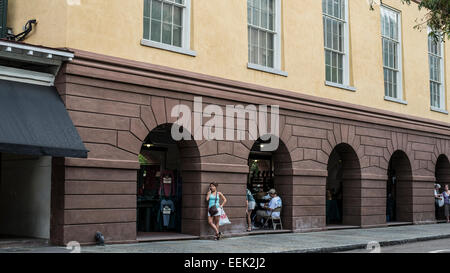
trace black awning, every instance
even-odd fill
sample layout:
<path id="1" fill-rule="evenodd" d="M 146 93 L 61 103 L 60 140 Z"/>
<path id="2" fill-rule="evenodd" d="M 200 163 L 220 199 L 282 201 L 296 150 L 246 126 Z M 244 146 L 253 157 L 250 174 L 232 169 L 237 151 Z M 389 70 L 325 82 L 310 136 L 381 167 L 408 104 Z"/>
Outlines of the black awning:
<path id="1" fill-rule="evenodd" d="M 71 120 L 59 95 L 54 87 L 44 86 L 10 81 L 0 80 L 0 152 L 31 155 L 47 155 L 57 157 L 71 157 L 86 158 L 88 152 Z"/>

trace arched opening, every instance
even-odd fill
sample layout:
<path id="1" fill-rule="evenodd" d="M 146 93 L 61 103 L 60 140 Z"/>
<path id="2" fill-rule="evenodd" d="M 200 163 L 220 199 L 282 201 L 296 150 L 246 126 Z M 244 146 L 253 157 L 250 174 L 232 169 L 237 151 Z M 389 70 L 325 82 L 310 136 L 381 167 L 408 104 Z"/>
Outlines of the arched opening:
<path id="1" fill-rule="evenodd" d="M 444 155 L 440 155 L 437 160 L 436 165 L 435 174 L 436 180 L 436 184 L 438 184 L 441 186 L 439 190 L 437 190 L 437 194 L 441 194 L 444 189 L 445 184 L 450 184 L 450 163 L 448 158 Z M 440 221 L 441 220 L 445 220 L 444 210 L 444 206 L 440 207 L 438 203 L 436 201 L 435 204 L 435 216 L 436 220 Z"/>
<path id="2" fill-rule="evenodd" d="M 276 204 L 275 199 L 271 202 L 271 197 L 268 191 L 272 189 L 276 189 L 276 195 L 280 198 L 281 208 L 281 220 L 283 228 L 287 228 L 289 224 L 289 220 L 285 216 L 286 207 L 283 202 L 287 203 L 289 197 L 292 197 L 292 169 L 292 164 L 290 154 L 285 144 L 280 139 L 278 148 L 274 151 L 263 151 L 263 147 L 271 141 L 265 141 L 258 139 L 253 145 L 248 158 L 249 170 L 247 187 L 254 197 L 256 204 L 251 216 L 253 226 L 257 229 L 265 228 L 272 229 L 274 224 L 269 221 L 266 226 L 262 226 L 264 220 L 262 217 L 264 212 L 268 213 L 264 207 L 271 206 Z"/>
<path id="3" fill-rule="evenodd" d="M 175 141 L 171 135 L 172 124 L 163 124 L 152 130 L 143 143 L 139 156 L 139 161 L 141 166 L 137 176 L 137 231 L 139 240 L 149 240 L 170 236 L 179 235 L 183 233 L 187 233 L 185 224 L 186 216 L 185 209 L 195 208 L 195 204 L 186 204 L 190 202 L 182 202 L 187 196 L 183 191 L 183 183 L 186 179 L 200 184 L 198 174 L 193 170 L 192 165 L 200 162 L 199 152 L 195 141 L 190 140 Z"/>
<path id="4" fill-rule="evenodd" d="M 329 157 L 327 169 L 328 173 L 326 185 L 326 222 L 328 226 L 361 226 L 361 172 L 359 160 L 357 154 L 350 145 L 342 143 L 336 146 Z"/>
<path id="5" fill-rule="evenodd" d="M 413 222 L 412 197 L 412 171 L 410 162 L 407 155 L 402 151 L 396 151 L 391 157 L 388 170 L 388 179 L 386 189 L 386 222 L 393 224 L 400 222 Z"/>

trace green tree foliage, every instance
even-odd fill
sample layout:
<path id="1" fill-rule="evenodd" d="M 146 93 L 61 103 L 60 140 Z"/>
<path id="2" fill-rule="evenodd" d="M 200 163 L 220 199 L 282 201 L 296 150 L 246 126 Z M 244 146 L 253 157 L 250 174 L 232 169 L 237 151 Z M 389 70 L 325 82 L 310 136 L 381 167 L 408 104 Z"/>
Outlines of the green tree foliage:
<path id="1" fill-rule="evenodd" d="M 422 1 L 417 1 L 419 10 L 426 9 L 427 13 L 424 18 L 417 19 L 417 24 L 415 28 L 420 30 L 424 29 L 428 26 L 433 31 L 429 34 L 436 39 L 441 39 L 445 41 L 444 37 L 447 36 L 448 39 L 450 39 L 450 0 L 420 0 Z M 400 0 L 404 3 L 411 4 L 412 0 Z"/>

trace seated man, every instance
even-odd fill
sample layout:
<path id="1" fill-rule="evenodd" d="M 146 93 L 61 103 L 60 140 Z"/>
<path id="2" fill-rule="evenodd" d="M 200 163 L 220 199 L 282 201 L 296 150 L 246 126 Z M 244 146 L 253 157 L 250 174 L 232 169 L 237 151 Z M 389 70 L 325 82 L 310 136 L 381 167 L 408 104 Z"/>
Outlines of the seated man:
<path id="1" fill-rule="evenodd" d="M 280 197 L 276 193 L 275 189 L 272 189 L 268 192 L 271 198 L 271 199 L 269 203 L 265 205 L 263 209 L 256 212 L 256 219 L 255 223 L 260 223 L 261 217 L 262 219 L 266 219 L 272 214 L 273 219 L 274 218 L 279 218 L 281 213 L 277 212 L 271 212 L 275 209 L 282 206 L 282 202 Z"/>
<path id="2" fill-rule="evenodd" d="M 268 194 L 268 191 L 266 195 L 262 195 L 259 199 L 259 200 L 264 202 L 260 203 L 259 202 L 260 207 L 262 207 L 266 206 L 269 201 L 270 201 L 271 197 L 269 193 Z"/>

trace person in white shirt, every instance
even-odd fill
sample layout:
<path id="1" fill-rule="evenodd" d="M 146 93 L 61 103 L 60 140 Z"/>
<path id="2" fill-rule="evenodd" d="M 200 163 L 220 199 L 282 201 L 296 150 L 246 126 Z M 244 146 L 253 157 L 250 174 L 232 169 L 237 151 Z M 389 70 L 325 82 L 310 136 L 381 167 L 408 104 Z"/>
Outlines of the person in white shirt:
<path id="1" fill-rule="evenodd" d="M 279 218 L 281 213 L 277 212 L 271 212 L 275 209 L 282 206 L 282 202 L 275 189 L 272 189 L 268 192 L 271 198 L 270 202 L 264 206 L 262 210 L 258 210 L 256 213 L 256 221 L 254 221 L 259 223 L 261 218 L 268 218 L 271 214 L 273 218 Z"/>

